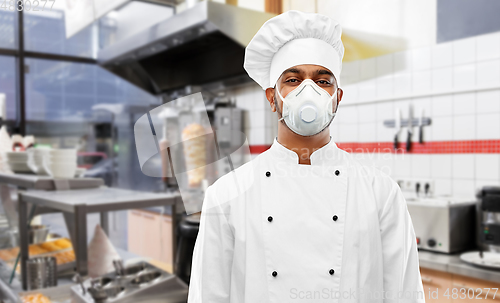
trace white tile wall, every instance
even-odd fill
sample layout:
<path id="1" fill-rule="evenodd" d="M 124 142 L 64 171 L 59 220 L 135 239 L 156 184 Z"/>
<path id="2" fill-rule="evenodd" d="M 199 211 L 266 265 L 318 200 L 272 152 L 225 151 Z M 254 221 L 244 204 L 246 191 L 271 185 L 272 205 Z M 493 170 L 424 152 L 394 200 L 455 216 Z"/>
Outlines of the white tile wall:
<path id="1" fill-rule="evenodd" d="M 472 154 L 454 154 L 450 156 L 452 160 L 452 179 L 475 179 L 475 156 Z"/>
<path id="2" fill-rule="evenodd" d="M 476 139 L 481 140 L 487 140 L 496 139 L 500 138 L 500 117 L 499 113 L 493 113 L 489 114 L 478 114 L 476 123 Z"/>
<path id="3" fill-rule="evenodd" d="M 359 125 L 357 124 L 344 124 L 339 127 L 339 132 L 338 134 L 339 142 L 357 142 L 359 141 L 358 132 Z"/>
<path id="4" fill-rule="evenodd" d="M 453 58 L 453 63 L 455 66 L 464 64 L 474 62 L 476 58 L 476 37 L 472 37 L 470 38 L 462 39 L 451 42 L 452 46 Z"/>
<path id="5" fill-rule="evenodd" d="M 425 47 L 421 48 L 415 49 L 408 51 L 411 53 L 412 59 L 412 66 L 414 71 L 416 71 L 429 70 L 431 66 L 431 48 L 429 47 Z"/>
<path id="6" fill-rule="evenodd" d="M 453 111 L 453 96 L 451 95 L 437 95 L 439 96 L 434 96 L 432 97 L 432 101 L 431 114 L 433 118 L 435 117 L 448 116 L 452 115 Z"/>
<path id="7" fill-rule="evenodd" d="M 453 116 L 453 133 L 452 140 L 474 140 L 476 136 L 476 115 L 463 115 L 459 116 Z"/>
<path id="8" fill-rule="evenodd" d="M 397 73 L 411 72 L 412 70 L 412 56 L 410 51 L 402 51 L 394 53 L 394 72 Z"/>
<path id="9" fill-rule="evenodd" d="M 410 155 L 402 154 L 396 154 L 393 156 L 394 160 L 394 171 L 393 169 L 394 174 L 393 177 L 396 178 L 407 178 L 411 176 L 412 176 L 411 171 L 411 157 L 408 156 Z"/>
<path id="10" fill-rule="evenodd" d="M 409 104 L 414 105 L 414 113 L 417 118 L 423 108 L 426 116 L 432 118 L 432 125 L 424 128 L 424 137 L 426 141 L 473 140 L 500 139 L 500 32 L 498 32 L 417 49 L 403 51 L 374 58 L 344 63 L 341 77 L 344 96 L 336 116 L 330 127 L 330 132 L 335 142 L 392 142 L 395 130 L 384 126 L 382 121 L 394 118 L 395 109 L 400 108 L 405 119 L 408 115 Z M 395 178 L 430 178 L 434 180 L 437 194 L 472 194 L 478 186 L 500 184 L 500 154 L 408 154 L 404 155 L 384 154 L 364 154 L 358 156 L 368 164 L 383 168 Z M 256 84 L 234 90 L 238 106 L 249 110 L 249 121 L 245 128 L 250 144 L 271 144 L 277 133 L 277 114 L 272 112 L 263 90 Z M 418 129 L 414 128 L 413 142 L 418 140 Z M 400 136 L 401 143 L 406 139 L 406 128 Z"/>
<path id="11" fill-rule="evenodd" d="M 392 75 L 394 72 L 394 56 L 393 54 L 390 54 L 381 56 L 375 58 L 376 64 L 376 73 L 378 77 L 386 76 L 388 75 Z"/>
<path id="12" fill-rule="evenodd" d="M 500 51 L 500 33 L 495 33 L 477 36 L 476 53 L 476 60 L 479 61 L 494 59 L 499 57 Z"/>
<path id="13" fill-rule="evenodd" d="M 343 63 L 342 68 L 341 74 L 342 86 L 345 87 L 349 84 L 355 82 L 359 81 L 360 77 L 360 62 L 362 61 L 353 61 L 351 62 L 347 62 Z"/>
<path id="14" fill-rule="evenodd" d="M 500 86 L 500 59 L 493 59 L 495 60 L 490 60 L 479 62 L 477 64 L 477 86 L 479 87 L 496 86 Z"/>
<path id="15" fill-rule="evenodd" d="M 358 142 L 366 142 L 364 143 L 372 142 L 376 142 L 377 134 L 377 125 L 374 121 L 373 123 L 362 123 L 358 124 L 359 126 L 359 133 Z"/>
<path id="16" fill-rule="evenodd" d="M 394 95 L 397 96 L 404 95 L 408 95 L 411 93 L 412 89 L 412 74 L 408 72 L 402 72 L 400 73 L 395 73 L 394 78 Z"/>
<path id="17" fill-rule="evenodd" d="M 448 116 L 446 117 L 438 117 L 432 118 L 432 125 L 428 127 L 428 133 L 430 133 L 433 141 L 446 141 L 451 139 L 453 135 L 453 116 Z M 429 140 L 429 138 L 426 139 Z"/>
<path id="18" fill-rule="evenodd" d="M 434 46 L 434 47 L 431 52 L 431 65 L 433 69 L 452 66 L 453 62 L 453 56 L 452 47 L 451 43 L 444 43 Z"/>
<path id="19" fill-rule="evenodd" d="M 412 81 L 412 92 L 415 94 L 425 94 L 431 92 L 431 71 L 429 70 L 426 70 L 422 71 L 415 71 L 413 72 Z"/>
<path id="20" fill-rule="evenodd" d="M 381 98 L 389 98 L 393 96 L 394 94 L 394 75 L 390 74 L 382 76 L 381 76 L 377 78 L 376 85 L 376 97 Z"/>
<path id="21" fill-rule="evenodd" d="M 342 89 L 344 92 L 340 105 L 346 104 L 355 104 L 358 102 L 359 98 L 359 90 L 358 85 L 349 84 L 345 86 L 343 85 L 342 84 L 343 88 Z"/>
<path id="22" fill-rule="evenodd" d="M 476 95 L 476 110 L 477 114 L 488 113 L 496 113 L 500 112 L 500 89 L 495 90 L 479 91 Z"/>
<path id="23" fill-rule="evenodd" d="M 440 196 L 448 196 L 453 194 L 452 185 L 452 179 L 450 178 L 448 179 L 434 179 L 435 191 L 435 195 Z"/>
<path id="24" fill-rule="evenodd" d="M 453 76 L 453 71 L 452 67 L 448 66 L 444 67 L 440 67 L 432 70 L 431 72 L 432 90 L 433 92 L 437 92 L 450 91 L 453 87 L 453 79 L 452 74 Z"/>
<path id="25" fill-rule="evenodd" d="M 373 103 L 371 104 L 367 104 L 363 106 L 363 110 L 362 111 L 358 111 L 358 115 L 359 123 L 363 123 L 376 122 L 377 118 L 377 113 L 376 108 L 377 110 L 377 104 Z"/>
<path id="26" fill-rule="evenodd" d="M 467 197 L 471 199 L 475 200 L 475 194 L 476 190 L 475 185 L 475 180 L 473 179 L 467 179 L 469 180 L 461 179 L 453 179 L 452 182 L 452 191 L 453 195 Z"/>
<path id="27" fill-rule="evenodd" d="M 457 90 L 470 89 L 476 86 L 476 64 L 465 64 L 463 65 L 453 66 L 453 88 Z"/>
<path id="28" fill-rule="evenodd" d="M 359 90 L 358 91 L 358 97 L 360 101 L 364 101 L 373 100 L 376 95 L 377 85 L 376 79 L 369 79 L 359 83 L 358 86 Z"/>
<path id="29" fill-rule="evenodd" d="M 476 109 L 475 102 L 475 92 L 467 92 L 469 93 L 465 93 L 453 94 L 453 111 L 452 111 L 454 116 L 460 115 L 475 114 L 475 107 Z"/>
<path id="30" fill-rule="evenodd" d="M 496 181 L 500 179 L 500 174 L 499 170 L 500 166 L 500 159 L 499 155 L 495 154 L 475 154 L 475 178 L 483 180 Z"/>
<path id="31" fill-rule="evenodd" d="M 452 179 L 452 158 L 447 154 L 436 154 L 428 156 L 430 158 L 430 162 L 431 170 L 430 177 L 434 179 Z"/>
<path id="32" fill-rule="evenodd" d="M 421 155 L 413 155 L 410 157 L 411 161 L 412 168 L 411 169 L 413 178 L 427 178 L 430 176 L 431 168 L 431 161 L 429 156 L 427 155 L 419 154 Z"/>
<path id="33" fill-rule="evenodd" d="M 362 60 L 360 62 L 360 75 L 361 79 L 365 80 L 368 79 L 373 79 L 376 77 L 377 73 L 377 64 L 376 66 L 377 61 L 376 58 L 372 58 L 368 59 Z"/>

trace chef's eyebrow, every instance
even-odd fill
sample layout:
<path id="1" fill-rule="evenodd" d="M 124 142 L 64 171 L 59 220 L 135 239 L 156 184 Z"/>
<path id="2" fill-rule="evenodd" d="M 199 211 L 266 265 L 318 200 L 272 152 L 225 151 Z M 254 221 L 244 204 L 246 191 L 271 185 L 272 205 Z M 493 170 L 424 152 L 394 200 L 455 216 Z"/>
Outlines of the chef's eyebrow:
<path id="1" fill-rule="evenodd" d="M 317 75 L 330 75 L 334 80 L 335 86 L 338 86 L 337 81 L 333 73 L 326 69 L 319 69 L 314 73 Z M 283 72 L 282 76 L 284 76 L 288 73 L 293 73 L 300 74 L 304 72 L 303 70 L 293 67 L 288 69 Z"/>
<path id="2" fill-rule="evenodd" d="M 284 75 L 288 73 L 296 73 L 300 74 L 305 72 L 304 71 L 300 69 L 293 67 L 294 68 L 290 68 L 284 71 L 283 74 Z M 317 75 L 327 75 L 334 76 L 333 73 L 325 69 L 319 69 L 314 73 Z"/>
<path id="3" fill-rule="evenodd" d="M 334 76 L 333 73 L 325 69 L 318 69 L 316 72 L 317 75 L 329 75 L 333 77 Z"/>
<path id="4" fill-rule="evenodd" d="M 290 68 L 286 70 L 283 72 L 283 76 L 284 75 L 288 73 L 299 73 L 297 74 L 303 73 L 303 70 L 302 70 L 295 68 Z"/>

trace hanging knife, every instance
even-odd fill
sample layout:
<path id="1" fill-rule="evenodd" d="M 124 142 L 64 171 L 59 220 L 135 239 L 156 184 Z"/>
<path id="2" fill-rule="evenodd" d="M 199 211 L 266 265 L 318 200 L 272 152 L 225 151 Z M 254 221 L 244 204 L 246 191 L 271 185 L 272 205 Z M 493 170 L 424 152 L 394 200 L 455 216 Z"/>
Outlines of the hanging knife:
<path id="1" fill-rule="evenodd" d="M 394 150 L 397 150 L 398 146 L 398 137 L 401 130 L 401 113 L 399 109 L 400 108 L 397 108 L 395 114 L 396 114 L 395 121 L 395 125 L 396 131 L 394 139 Z"/>
<path id="2" fill-rule="evenodd" d="M 413 128 L 413 107 L 411 103 L 409 106 L 408 129 L 407 134 L 406 151 L 408 151 L 408 153 L 411 149 L 412 140 Z"/>
<path id="3" fill-rule="evenodd" d="M 424 108 L 422 108 L 421 113 L 419 120 L 419 143 L 422 144 L 424 143 L 423 136 L 423 126 L 424 112 Z"/>

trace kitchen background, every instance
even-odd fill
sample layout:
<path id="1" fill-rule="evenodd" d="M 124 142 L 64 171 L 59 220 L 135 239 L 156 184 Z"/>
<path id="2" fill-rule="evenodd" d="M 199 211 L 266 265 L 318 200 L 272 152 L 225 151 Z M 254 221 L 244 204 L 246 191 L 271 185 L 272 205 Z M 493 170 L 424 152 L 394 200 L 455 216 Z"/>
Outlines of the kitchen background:
<path id="1" fill-rule="evenodd" d="M 443 33 L 441 39 L 437 39 L 439 19 L 436 1 L 424 1 L 417 3 L 387 1 L 369 5 L 358 13 L 357 9 L 363 1 L 348 4 L 337 1 L 318 1 L 319 12 L 342 20 L 342 10 L 335 11 L 335 6 L 347 5 L 349 13 L 358 16 L 355 20 L 373 18 L 360 24 L 350 20 L 362 30 L 366 22 L 372 31 L 401 31 L 413 40 L 414 48 L 359 60 L 344 62 L 341 76 L 344 93 L 337 115 L 330 128 L 331 136 L 341 148 L 358 153 L 357 159 L 366 164 L 382 168 L 396 180 L 405 179 L 434 180 L 435 195 L 456 195 L 474 197 L 476 189 L 486 185 L 499 184 L 500 173 L 500 33 L 485 26 L 480 35 L 469 36 L 470 29 L 460 32 L 459 28 L 478 27 L 483 23 L 455 25 L 452 33 Z M 249 121 L 245 129 L 254 152 L 258 153 L 270 145 L 277 133 L 276 114 L 269 111 L 269 104 L 262 91 L 256 84 L 233 91 L 238 106 L 249 110 Z M 412 153 L 384 154 L 393 152 L 394 129 L 384 126 L 384 120 L 395 119 L 395 110 L 400 109 L 404 118 L 408 117 L 410 104 L 414 109 L 414 117 L 418 118 L 423 110 L 424 116 L 432 119 L 432 125 L 424 127 L 424 144 L 418 144 L 418 128 L 414 129 Z M 290 9 L 314 11 L 314 1 L 285 1 Z M 486 1 L 474 3 L 479 16 L 497 4 Z M 406 142 L 406 133 L 400 133 L 400 142 Z M 463 1 L 458 6 L 465 10 L 467 1 Z M 397 11 L 404 12 L 394 16 L 390 15 Z M 456 10 L 443 14 L 458 14 Z M 448 3 L 443 1 L 443 11 Z M 384 19 L 384 24 L 375 20 Z M 378 6 L 375 12 L 370 9 Z"/>
<path id="2" fill-rule="evenodd" d="M 127 267 L 137 260 L 147 261 L 164 271 L 157 283 L 162 286 L 171 272 L 179 278 L 176 302 L 182 302 L 189 279 L 191 255 L 199 223 L 199 214 L 192 214 L 186 206 L 200 202 L 208 185 L 227 172 L 232 163 L 214 160 L 201 177 L 193 173 L 177 177 L 160 175 L 171 168 L 161 157 L 173 158 L 189 149 L 175 144 L 188 133 L 205 132 L 207 158 L 201 160 L 206 165 L 212 150 L 207 129 L 217 129 L 217 146 L 225 152 L 242 144 L 237 139 L 224 136 L 232 129 L 245 133 L 251 159 L 268 149 L 277 134 L 277 114 L 271 111 L 263 90 L 247 76 L 242 66 L 245 47 L 262 23 L 276 14 L 293 9 L 324 14 L 339 20 L 343 28 L 344 57 L 341 78 L 344 95 L 330 130 L 334 142 L 365 165 L 383 170 L 399 183 L 405 194 L 416 233 L 424 290 L 442 292 L 438 299 L 426 297 L 428 302 L 469 302 L 471 298 L 457 299 L 441 295 L 449 288 L 497 288 L 500 283 L 500 201 L 500 17 L 500 2 L 493 0 L 221 0 L 214 1 L 180 0 L 115 0 L 104 2 L 93 0 L 50 0 L 51 10 L 14 12 L 0 0 L 0 133 L 0 199 L 0 260 L 0 296 L 8 303 L 14 289 L 14 297 L 33 294 L 23 292 L 30 283 L 20 270 L 11 285 L 11 269 L 17 257 L 27 263 L 27 255 L 22 254 L 24 226 L 17 211 L 28 204 L 53 199 L 62 205 L 63 213 L 41 213 L 33 222 L 49 230 L 57 240 L 73 243 L 72 258 L 58 278 L 67 289 L 37 290 L 56 302 L 66 302 L 53 293 L 80 294 L 70 280 L 75 271 L 85 277 L 88 272 L 96 274 L 92 258 L 109 261 L 119 255 Z M 21 142 L 28 146 L 33 140 L 36 148 L 51 147 L 54 153 L 69 149 L 75 150 L 78 167 L 83 173 L 67 179 L 71 190 L 61 199 L 55 175 L 39 177 L 28 171 L 16 171 L 14 161 L 23 153 L 12 153 L 11 142 Z M 168 145 L 170 155 L 159 154 L 144 161 L 141 152 L 149 152 L 146 141 L 137 142 L 137 126 L 155 129 L 156 146 Z M 85 215 L 86 222 L 74 233 L 68 215 L 67 201 L 77 201 L 99 210 Z M 126 296 L 140 301 L 140 294 L 126 289 Z M 97 241 L 106 242 L 104 251 L 91 247 Z M 118 276 L 120 267 L 109 262 L 101 268 L 115 269 Z M 49 192 L 42 194 L 35 190 L 42 182 Z M 116 197 L 114 209 L 109 209 L 108 196 Z M 406 144 L 409 130 L 413 131 L 411 149 Z M 91 302 L 92 298 L 78 295 L 77 302 Z M 200 160 L 186 157 L 186 168 Z M 123 202 L 131 196 L 136 197 L 137 204 Z M 485 302 L 500 302 L 500 294 L 495 299 L 485 298 Z M 413 116 L 411 129 L 403 124 Z M 79 186 L 89 187 L 88 192 L 80 192 Z M 396 129 L 399 116 L 404 127 Z M 394 149 L 396 132 L 400 144 Z M 100 190 L 111 190 L 113 194 L 101 194 Z M 159 173 L 145 168 L 151 164 Z M 164 291 L 158 296 L 167 301 Z"/>

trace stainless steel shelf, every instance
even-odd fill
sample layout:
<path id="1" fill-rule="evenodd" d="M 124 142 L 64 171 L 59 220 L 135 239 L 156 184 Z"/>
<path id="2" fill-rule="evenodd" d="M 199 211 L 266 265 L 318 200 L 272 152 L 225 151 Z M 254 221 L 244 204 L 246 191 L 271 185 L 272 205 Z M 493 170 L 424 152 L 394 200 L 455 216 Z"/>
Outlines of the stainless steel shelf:
<path id="1" fill-rule="evenodd" d="M 138 208 L 143 208 L 174 204 L 176 199 L 180 199 L 180 194 L 165 193 L 165 194 L 145 192 L 103 187 L 94 189 L 83 189 L 67 191 L 39 191 L 35 190 L 21 193 L 22 200 L 39 206 L 47 207 L 65 212 L 74 213 L 78 206 L 85 206 L 87 213 L 102 212 Z"/>
<path id="2" fill-rule="evenodd" d="M 0 173 L 0 183 L 12 185 L 22 188 L 27 189 L 50 190 L 56 190 L 56 182 L 54 178 L 47 176 L 43 176 L 28 174 L 10 174 Z M 67 180 L 70 189 L 96 188 L 104 185 L 103 179 L 95 178 L 72 178 L 63 180 Z"/>

